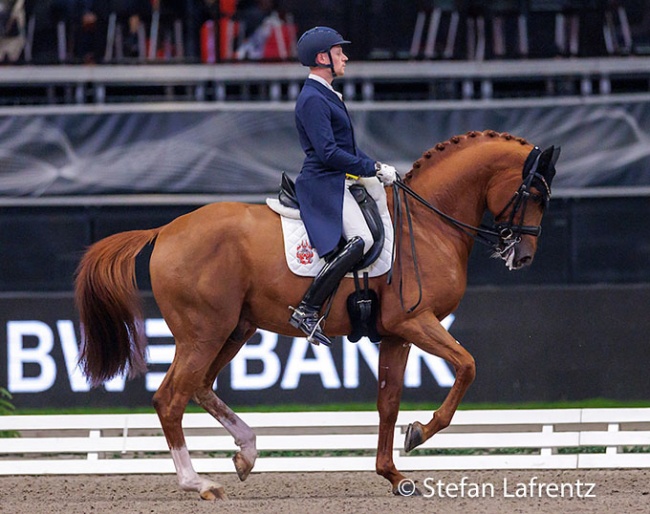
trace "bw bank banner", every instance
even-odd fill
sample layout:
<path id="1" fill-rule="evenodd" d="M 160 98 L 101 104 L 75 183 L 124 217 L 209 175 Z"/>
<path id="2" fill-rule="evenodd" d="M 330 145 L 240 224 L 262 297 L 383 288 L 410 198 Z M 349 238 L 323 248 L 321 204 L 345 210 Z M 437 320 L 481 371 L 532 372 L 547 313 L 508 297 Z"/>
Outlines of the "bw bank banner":
<path id="1" fill-rule="evenodd" d="M 592 398 L 639 400 L 650 398 L 650 382 L 647 378 L 647 350 L 650 345 L 650 319 L 646 313 L 650 300 L 650 285 L 622 286 L 470 288 L 455 316 L 442 321 L 452 334 L 474 355 L 477 365 L 477 377 L 465 399 L 470 402 L 512 402 L 578 400 Z M 0 297 L 0 383 L 10 391 L 18 408 L 51 408 L 81 406 L 148 406 L 174 355 L 174 342 L 151 297 L 146 299 L 145 328 L 148 341 L 148 373 L 132 382 L 119 377 L 92 391 L 77 367 L 79 330 L 71 294 L 32 294 Z M 365 339 L 356 344 L 339 338 L 332 348 L 314 347 L 303 338 L 290 338 L 259 330 L 219 376 L 216 387 L 223 400 L 232 405 L 315 404 L 338 402 L 372 402 L 376 399 L 378 346 Z M 437 404 L 445 397 L 455 378 L 449 364 L 412 346 L 405 376 L 403 400 Z"/>
<path id="2" fill-rule="evenodd" d="M 70 295 L 36 295 L 1 302 L 5 341 L 0 356 L 6 364 L 6 374 L 0 380 L 13 395 L 17 407 L 110 406 L 150 405 L 152 396 L 160 384 L 175 354 L 174 340 L 165 322 L 158 313 L 152 300 L 147 301 L 145 330 L 149 343 L 147 350 L 148 371 L 142 378 L 130 381 L 120 376 L 92 391 L 78 367 L 79 325 Z M 219 376 L 216 385 L 218 393 L 225 401 L 237 405 L 292 403 L 321 403 L 374 400 L 377 388 L 378 346 L 365 339 L 355 344 L 338 339 L 333 348 L 315 347 L 302 338 L 291 338 L 259 330 Z M 454 376 L 448 365 L 440 359 L 414 348 L 410 355 L 404 386 L 410 390 L 424 387 L 438 398 L 453 384 Z"/>

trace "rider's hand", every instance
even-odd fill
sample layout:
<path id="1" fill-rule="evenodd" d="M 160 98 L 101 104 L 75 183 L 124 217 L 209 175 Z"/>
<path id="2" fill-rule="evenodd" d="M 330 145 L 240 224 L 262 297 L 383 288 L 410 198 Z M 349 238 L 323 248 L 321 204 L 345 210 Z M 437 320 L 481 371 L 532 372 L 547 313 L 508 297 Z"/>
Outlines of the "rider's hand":
<path id="1" fill-rule="evenodd" d="M 381 182 L 386 186 L 390 185 L 396 180 L 397 172 L 395 167 L 385 164 L 378 162 L 376 166 L 377 170 L 376 175 Z"/>

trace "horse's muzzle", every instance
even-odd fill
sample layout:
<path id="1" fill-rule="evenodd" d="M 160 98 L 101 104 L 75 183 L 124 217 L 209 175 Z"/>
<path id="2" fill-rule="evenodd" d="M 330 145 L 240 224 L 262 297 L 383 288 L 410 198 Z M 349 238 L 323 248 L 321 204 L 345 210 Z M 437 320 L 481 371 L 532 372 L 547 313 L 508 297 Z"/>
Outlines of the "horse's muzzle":
<path id="1" fill-rule="evenodd" d="M 536 238 L 532 237 L 523 237 L 522 240 L 513 247 L 514 253 L 510 269 L 513 270 L 519 270 L 532 264 L 536 250 Z"/>
<path id="2" fill-rule="evenodd" d="M 521 269 L 532 264 L 536 250 L 536 244 L 530 241 L 530 238 L 517 238 L 510 241 L 501 241 L 493 255 L 494 258 L 499 258 L 503 260 L 507 268 L 512 271 Z"/>

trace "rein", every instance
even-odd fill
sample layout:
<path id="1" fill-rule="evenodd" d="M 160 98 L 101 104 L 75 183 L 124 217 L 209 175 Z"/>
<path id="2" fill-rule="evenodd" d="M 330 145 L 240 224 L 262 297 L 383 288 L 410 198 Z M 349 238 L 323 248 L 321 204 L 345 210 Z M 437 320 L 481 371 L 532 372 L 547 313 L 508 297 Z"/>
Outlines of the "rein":
<path id="1" fill-rule="evenodd" d="M 393 257 L 397 249 L 400 275 L 399 295 L 402 308 L 408 313 L 413 312 L 422 301 L 422 285 L 414 236 L 412 218 L 408 200 L 409 196 L 476 241 L 489 247 L 500 256 L 506 254 L 515 245 L 520 242 L 522 235 L 531 235 L 538 238 L 541 234 L 541 226 L 516 225 L 514 221 L 520 211 L 520 219 L 524 220 L 528 199 L 540 199 L 544 205 L 549 201 L 551 193 L 547 180 L 538 170 L 541 151 L 535 146 L 524 166 L 524 180 L 511 199 L 495 218 L 499 218 L 512 206 L 508 221 L 494 224 L 492 228 L 487 228 L 484 224 L 478 227 L 461 221 L 445 213 L 422 197 L 406 184 L 398 174 L 393 184 L 393 225 L 395 233 L 393 244 Z M 403 234 L 402 211 L 405 213 L 408 225 L 410 243 L 416 280 L 418 285 L 418 301 L 406 310 L 404 303 L 402 274 L 401 243 Z M 544 195 L 537 195 L 529 191 L 534 180 L 541 184 Z M 391 283 L 393 270 L 391 266 L 387 281 Z M 400 190 L 404 196 L 403 202 L 400 196 Z"/>

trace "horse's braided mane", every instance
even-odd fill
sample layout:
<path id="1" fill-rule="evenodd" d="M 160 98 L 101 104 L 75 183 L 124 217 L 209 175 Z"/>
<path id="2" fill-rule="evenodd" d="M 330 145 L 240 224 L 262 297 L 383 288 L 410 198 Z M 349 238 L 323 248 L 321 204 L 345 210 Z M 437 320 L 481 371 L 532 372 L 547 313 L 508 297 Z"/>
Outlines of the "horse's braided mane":
<path id="1" fill-rule="evenodd" d="M 483 131 L 470 131 L 462 135 L 456 135 L 445 141 L 437 144 L 432 148 L 424 152 L 421 158 L 414 162 L 411 170 L 406 174 L 405 179 L 408 181 L 417 170 L 427 167 L 457 149 L 469 144 L 473 144 L 486 138 L 501 138 L 507 141 L 515 141 L 522 145 L 530 144 L 524 139 L 505 132 L 501 133 L 491 130 Z"/>

